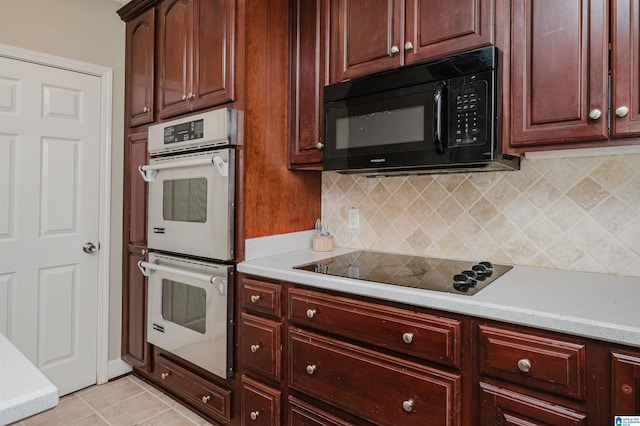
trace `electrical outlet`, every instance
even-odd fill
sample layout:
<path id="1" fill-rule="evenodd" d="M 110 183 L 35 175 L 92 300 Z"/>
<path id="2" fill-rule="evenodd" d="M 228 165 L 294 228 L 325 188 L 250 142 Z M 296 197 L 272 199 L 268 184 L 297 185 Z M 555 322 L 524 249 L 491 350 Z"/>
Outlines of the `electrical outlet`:
<path id="1" fill-rule="evenodd" d="M 359 228 L 359 209 L 355 208 L 350 208 L 348 211 L 348 228 L 354 230 L 358 230 Z"/>

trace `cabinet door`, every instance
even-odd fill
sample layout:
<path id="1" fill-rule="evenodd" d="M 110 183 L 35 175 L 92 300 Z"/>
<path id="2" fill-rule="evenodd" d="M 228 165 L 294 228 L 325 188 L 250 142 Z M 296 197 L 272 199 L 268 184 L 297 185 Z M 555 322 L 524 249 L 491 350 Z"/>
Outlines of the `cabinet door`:
<path id="1" fill-rule="evenodd" d="M 331 41 L 330 57 L 331 71 L 331 82 L 336 82 L 364 75 L 399 66 L 403 64 L 402 46 L 400 44 L 403 38 L 404 29 L 403 18 L 400 14 L 405 0 L 331 0 Z"/>
<path id="2" fill-rule="evenodd" d="M 406 64 L 485 46 L 494 43 L 494 0 L 452 0 L 437 2 L 426 0 L 406 0 L 406 31 L 404 47 Z"/>
<path id="3" fill-rule="evenodd" d="M 129 244 L 146 245 L 147 209 L 147 185 L 142 178 L 138 170 L 138 167 L 147 163 L 147 132 L 141 132 L 128 135 L 126 143 L 125 154 L 124 199 L 124 203 L 123 207 L 124 213 L 125 245 Z"/>
<path id="4" fill-rule="evenodd" d="M 640 29 L 640 0 L 613 0 L 612 5 L 612 72 L 611 137 L 626 137 L 640 134 L 640 40 L 638 36 Z"/>
<path id="5" fill-rule="evenodd" d="M 579 426 L 587 424 L 586 415 L 558 405 L 539 400 L 530 396 L 521 394 L 486 383 L 480 383 L 480 415 L 478 424 L 485 425 L 513 425 L 544 426 L 548 425 L 561 426 Z"/>
<path id="6" fill-rule="evenodd" d="M 512 146 L 517 147 L 603 139 L 607 139 L 608 16 L 606 0 L 511 0 L 511 72 Z"/>
<path id="7" fill-rule="evenodd" d="M 130 127 L 153 122 L 154 92 L 155 22 L 155 9 L 152 8 L 126 24 L 126 70 L 127 120 Z"/>
<path id="8" fill-rule="evenodd" d="M 192 86 L 187 95 L 191 94 L 191 109 L 196 110 L 223 103 L 233 100 L 233 59 L 231 55 L 233 50 L 235 13 L 235 0 L 194 0 L 193 31 L 193 61 L 191 73 Z"/>
<path id="9" fill-rule="evenodd" d="M 612 353 L 612 390 L 611 394 L 612 398 L 612 416 L 625 415 L 638 415 L 640 412 L 640 354 L 633 355 L 618 353 Z"/>
<path id="10" fill-rule="evenodd" d="M 122 358 L 133 366 L 148 372 L 150 364 L 149 345 L 146 340 L 146 330 L 147 294 L 146 279 L 137 266 L 138 262 L 145 259 L 146 250 L 142 247 L 132 245 L 125 254 L 123 269 L 123 304 L 122 311 L 123 315 L 122 322 Z"/>
<path id="11" fill-rule="evenodd" d="M 190 92 L 191 83 L 189 79 L 191 43 L 192 21 L 191 2 L 187 0 L 165 0 L 159 5 L 158 24 L 158 63 L 157 68 L 158 86 L 157 101 L 158 99 L 159 118 L 165 118 L 189 111 L 188 96 Z"/>
<path id="12" fill-rule="evenodd" d="M 324 137 L 323 88 L 327 83 L 326 61 L 327 19 L 326 5 L 328 0 L 293 0 L 292 23 L 291 95 L 290 114 L 291 119 L 289 140 L 290 156 L 290 164 L 292 168 L 308 167 L 314 164 L 320 166 L 322 160 Z"/>

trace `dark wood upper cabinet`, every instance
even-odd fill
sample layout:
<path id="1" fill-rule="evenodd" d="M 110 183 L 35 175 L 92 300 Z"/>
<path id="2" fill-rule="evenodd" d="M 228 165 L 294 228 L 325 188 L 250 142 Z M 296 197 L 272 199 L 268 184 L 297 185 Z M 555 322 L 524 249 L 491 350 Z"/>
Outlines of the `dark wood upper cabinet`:
<path id="1" fill-rule="evenodd" d="M 129 126 L 133 127 L 153 122 L 154 104 L 154 69 L 155 47 L 155 11 L 153 7 L 126 24 L 126 85 L 127 107 L 126 118 Z"/>
<path id="2" fill-rule="evenodd" d="M 612 90 L 611 115 L 611 137 L 624 137 L 640 135 L 640 78 L 640 39 L 637 35 L 640 30 L 640 0 L 613 0 L 612 5 L 612 14 L 611 77 Z"/>
<path id="3" fill-rule="evenodd" d="M 457 0 L 436 2 L 423 0 L 331 0 L 331 45 L 330 58 L 331 82 L 336 82 L 400 66 L 491 44 L 494 38 L 494 0 Z"/>
<path id="4" fill-rule="evenodd" d="M 511 59 L 511 80 L 512 146 L 522 146 L 549 143 L 606 139 L 608 131 L 607 125 L 608 33 L 607 0 L 568 0 L 559 2 L 554 0 L 511 0 L 509 6 L 511 10 L 511 40 L 509 48 Z"/>
<path id="5" fill-rule="evenodd" d="M 405 62 L 410 63 L 492 44 L 494 40 L 494 28 L 495 4 L 494 0 L 450 0 L 439 2 L 427 0 L 406 0 L 405 19 L 405 43 L 403 47 L 405 52 Z"/>
<path id="6" fill-rule="evenodd" d="M 292 0 L 292 18 L 291 29 L 292 35 L 291 60 L 290 135 L 289 133 L 290 163 L 290 168 L 321 168 L 323 154 L 324 134 L 323 87 L 329 81 L 326 68 L 327 42 L 327 12 L 328 0 Z"/>
<path id="7" fill-rule="evenodd" d="M 235 5 L 234 0 L 164 0 L 158 7 L 158 61 L 157 68 L 158 86 L 157 91 L 159 118 L 166 118 L 220 104 L 233 100 L 233 71 L 231 53 L 233 48 Z"/>

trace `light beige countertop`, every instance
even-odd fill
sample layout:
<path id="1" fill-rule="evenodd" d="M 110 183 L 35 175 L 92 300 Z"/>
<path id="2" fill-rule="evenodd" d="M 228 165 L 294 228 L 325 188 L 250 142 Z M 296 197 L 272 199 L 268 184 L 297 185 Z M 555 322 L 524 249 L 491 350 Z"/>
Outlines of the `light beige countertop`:
<path id="1" fill-rule="evenodd" d="M 54 407 L 59 403 L 58 389 L 0 332 L 0 426 L 12 423 Z"/>
<path id="2" fill-rule="evenodd" d="M 520 266 L 516 266 L 474 295 L 453 294 L 332 276 L 294 269 L 293 267 L 353 251 L 345 248 L 337 248 L 329 252 L 314 252 L 311 248 L 311 231 L 249 240 L 246 249 L 247 260 L 238 264 L 238 271 L 246 274 L 380 299 L 534 327 L 617 343 L 640 347 L 640 278 L 635 277 Z"/>

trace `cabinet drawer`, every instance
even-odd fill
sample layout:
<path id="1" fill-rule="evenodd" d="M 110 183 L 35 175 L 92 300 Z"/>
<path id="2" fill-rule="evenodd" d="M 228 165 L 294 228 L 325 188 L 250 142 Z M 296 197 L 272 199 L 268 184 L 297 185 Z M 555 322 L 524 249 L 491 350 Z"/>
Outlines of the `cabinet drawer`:
<path id="1" fill-rule="evenodd" d="M 544 426 L 548 425 L 561 426 L 582 426 L 587 424 L 587 418 L 585 414 L 554 404 L 539 400 L 530 396 L 524 395 L 485 383 L 480 383 L 480 416 L 478 424 L 483 425 L 515 425 Z"/>
<path id="2" fill-rule="evenodd" d="M 246 310 L 271 315 L 276 317 L 280 317 L 282 312 L 281 305 L 281 285 L 257 280 L 245 277 L 242 280 L 242 307 Z"/>
<path id="3" fill-rule="evenodd" d="M 384 348 L 451 366 L 459 367 L 461 360 L 461 349 L 463 345 L 461 339 L 462 325 L 459 321 L 387 306 L 344 298 L 301 289 L 291 289 L 288 294 L 288 310 L 289 320 L 303 326 L 325 331 Z"/>
<path id="4" fill-rule="evenodd" d="M 281 324 L 277 322 L 248 314 L 243 312 L 241 320 L 241 335 L 240 353 L 245 367 L 256 372 L 279 381 L 281 377 Z"/>
<path id="5" fill-rule="evenodd" d="M 270 426 L 279 426 L 281 423 L 281 392 L 242 375 L 241 408 L 241 425 Z"/>
<path id="6" fill-rule="evenodd" d="M 583 399 L 585 395 L 585 345 L 576 341 L 561 340 L 527 332 L 514 331 L 490 326 L 480 325 L 479 330 L 479 353 L 480 373 L 560 395 Z"/>
<path id="7" fill-rule="evenodd" d="M 222 388 L 204 379 L 161 355 L 156 355 L 153 376 L 161 382 L 163 386 L 173 391 L 183 399 L 199 410 L 218 419 L 222 419 L 228 422 L 231 418 L 231 410 L 230 406 L 231 398 L 231 391 Z"/>
<path id="8" fill-rule="evenodd" d="M 302 425 L 307 426 L 355 426 L 354 424 L 340 419 L 335 416 L 294 397 L 290 396 L 289 399 L 288 426 L 298 426 Z"/>
<path id="9" fill-rule="evenodd" d="M 291 387 L 377 424 L 406 426 L 431 424 L 446 425 L 457 425 L 461 423 L 460 376 L 406 361 L 360 347 L 298 329 L 289 328 L 288 336 L 289 352 L 289 378 Z"/>

